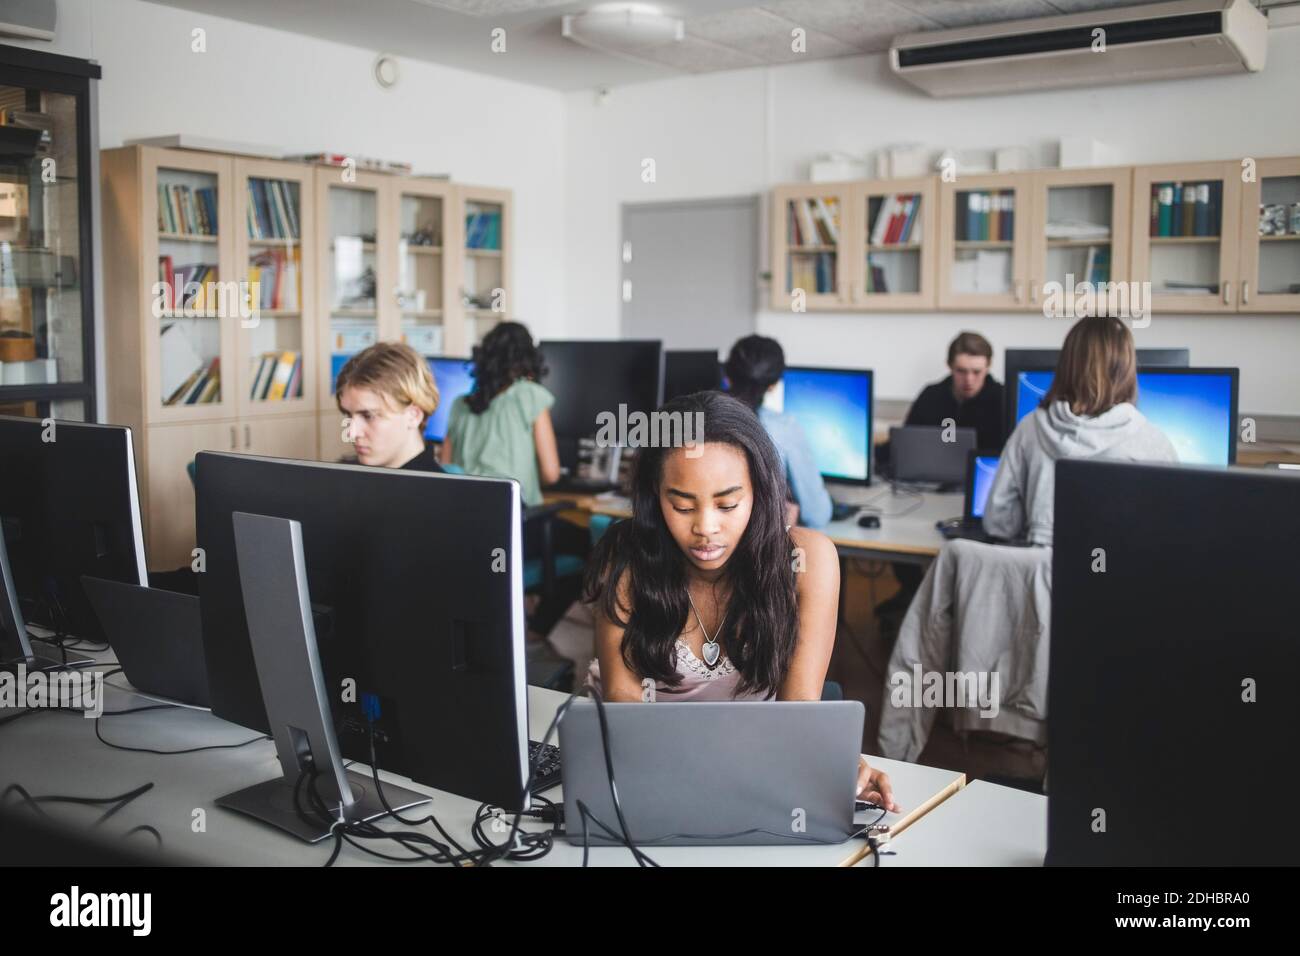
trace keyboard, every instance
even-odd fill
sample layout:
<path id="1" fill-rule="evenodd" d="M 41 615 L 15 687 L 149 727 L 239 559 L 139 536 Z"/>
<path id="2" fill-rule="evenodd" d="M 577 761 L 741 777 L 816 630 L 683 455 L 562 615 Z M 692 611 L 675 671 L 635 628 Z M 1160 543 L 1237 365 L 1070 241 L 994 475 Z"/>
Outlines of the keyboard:
<path id="1" fill-rule="evenodd" d="M 561 783 L 561 768 L 559 747 L 549 744 L 544 745 L 539 742 L 530 740 L 528 751 L 529 766 L 532 767 L 536 760 L 536 768 L 530 793 L 540 793 Z M 540 759 L 537 755 L 541 751 Z"/>
<path id="2" fill-rule="evenodd" d="M 861 509 L 860 505 L 845 503 L 832 500 L 832 512 L 831 521 L 838 521 L 847 519 L 858 513 Z"/>
<path id="3" fill-rule="evenodd" d="M 564 476 L 554 485 L 547 488 L 548 491 L 563 493 L 568 492 L 598 493 L 618 489 L 617 483 L 601 478 L 594 478 L 578 476 Z"/>

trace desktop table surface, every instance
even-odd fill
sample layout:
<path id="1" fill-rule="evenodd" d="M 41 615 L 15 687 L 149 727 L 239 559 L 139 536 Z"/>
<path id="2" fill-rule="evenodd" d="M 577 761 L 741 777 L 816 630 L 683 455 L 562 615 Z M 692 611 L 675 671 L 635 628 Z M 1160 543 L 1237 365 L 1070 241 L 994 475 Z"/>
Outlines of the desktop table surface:
<path id="1" fill-rule="evenodd" d="M 977 780 L 967 785 L 929 813 L 922 824 L 909 829 L 892 842 L 893 855 L 882 856 L 882 866 L 1043 866 L 1047 845 L 1047 800 L 1045 796 Z"/>
<path id="2" fill-rule="evenodd" d="M 924 560 L 937 554 L 945 540 L 935 525 L 940 520 L 963 516 L 964 497 L 961 493 L 895 492 L 887 486 L 836 488 L 835 499 L 863 506 L 864 510 L 846 519 L 832 522 L 822 530 L 845 556 L 867 555 L 884 558 Z M 614 494 L 590 495 L 547 492 L 546 501 L 572 501 L 576 510 L 618 518 L 629 517 L 632 511 L 629 498 Z M 881 525 L 878 529 L 858 526 L 858 518 L 865 513 L 878 513 Z"/>
<path id="3" fill-rule="evenodd" d="M 137 826 L 150 825 L 160 832 L 166 857 L 182 863 L 238 865 L 322 865 L 329 856 L 333 840 L 310 845 L 248 817 L 215 806 L 218 797 L 281 774 L 273 743 L 262 739 L 242 747 L 197 753 L 159 755 L 114 750 L 97 741 L 94 722 L 77 714 L 49 712 L 0 726 L 5 759 L 0 764 L 0 791 L 17 782 L 34 796 L 58 794 L 97 797 L 121 794 L 151 781 L 155 786 L 112 817 L 102 828 L 107 836 L 120 835 Z M 126 746 L 171 750 L 255 740 L 257 733 L 219 719 L 204 710 L 180 707 L 115 717 L 99 722 L 105 739 Z M 650 856 L 661 865 L 843 865 L 857 862 L 869 854 L 864 839 L 834 845 L 742 847 L 656 847 Z M 870 761 L 890 774 L 902 813 L 885 815 L 895 833 L 904 833 L 965 784 L 962 773 L 878 758 Z M 462 846 L 474 846 L 469 830 L 480 802 L 422 786 L 383 771 L 380 779 L 430 794 L 433 803 L 411 808 L 403 815 L 422 818 L 431 812 Z M 530 737 L 540 740 L 566 695 L 534 687 L 528 687 Z M 154 702 L 127 688 L 120 673 L 105 684 L 105 711 L 122 710 Z M 560 837 L 547 857 L 526 865 L 581 865 L 582 849 Z M 58 820 L 92 823 L 103 809 L 57 803 L 47 810 Z M 620 846 L 591 848 L 591 865 L 636 865 L 629 852 Z M 375 865 L 385 862 L 345 844 L 338 865 Z M 145 832 L 132 835 L 146 850 L 154 840 Z M 858 813 L 859 822 L 873 822 L 879 812 Z M 553 801 L 563 799 L 558 786 L 543 794 Z M 417 829 L 437 838 L 431 824 Z M 544 829 L 541 823 L 529 823 L 527 829 Z M 362 765 L 354 765 L 356 772 L 369 773 Z"/>

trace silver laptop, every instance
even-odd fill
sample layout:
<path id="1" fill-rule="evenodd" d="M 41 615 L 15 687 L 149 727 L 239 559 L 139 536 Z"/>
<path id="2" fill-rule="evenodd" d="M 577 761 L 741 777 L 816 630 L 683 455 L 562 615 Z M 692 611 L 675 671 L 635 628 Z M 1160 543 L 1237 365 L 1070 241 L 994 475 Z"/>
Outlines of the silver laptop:
<path id="1" fill-rule="evenodd" d="M 856 832 L 853 820 L 857 773 L 865 711 L 860 701 L 807 702 L 747 701 L 605 704 L 607 736 L 621 808 L 632 841 L 638 846 L 823 844 L 843 842 Z M 623 836 L 612 800 L 596 703 L 580 699 L 571 706 L 559 725 L 566 831 L 570 842 L 581 845 L 585 840 L 592 845 L 622 845 Z"/>

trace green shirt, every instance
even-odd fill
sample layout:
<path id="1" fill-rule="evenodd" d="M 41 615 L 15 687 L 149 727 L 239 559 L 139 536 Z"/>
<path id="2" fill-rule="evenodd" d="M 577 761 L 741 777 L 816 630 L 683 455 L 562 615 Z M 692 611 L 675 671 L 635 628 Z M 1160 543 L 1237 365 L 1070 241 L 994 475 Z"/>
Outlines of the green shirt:
<path id="1" fill-rule="evenodd" d="M 520 484 L 521 498 L 525 506 L 540 505 L 542 497 L 533 427 L 538 416 L 554 404 L 554 396 L 540 384 L 521 378 L 496 396 L 481 414 L 474 413 L 468 405 L 467 396 L 458 397 L 452 405 L 447 431 L 452 447 L 453 461 L 469 474 L 516 479 Z"/>

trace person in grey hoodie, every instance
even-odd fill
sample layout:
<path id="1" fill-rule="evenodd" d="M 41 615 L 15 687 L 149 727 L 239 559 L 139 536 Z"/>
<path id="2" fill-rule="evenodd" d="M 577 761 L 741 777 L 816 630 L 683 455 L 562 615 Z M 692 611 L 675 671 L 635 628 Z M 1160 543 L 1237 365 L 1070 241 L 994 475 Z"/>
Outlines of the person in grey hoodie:
<path id="1" fill-rule="evenodd" d="M 1087 317 L 1076 323 L 1067 335 L 1051 387 L 1039 407 L 1020 422 L 1006 444 L 986 504 L 983 522 L 985 531 L 993 537 L 1050 547 L 1053 540 L 1055 462 L 1062 458 L 1092 458 L 1152 462 L 1177 462 L 1177 454 L 1170 440 L 1134 406 L 1137 396 L 1136 355 L 1131 332 L 1115 317 Z"/>

